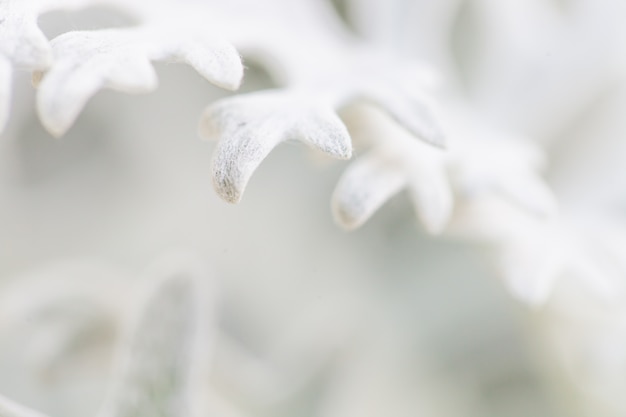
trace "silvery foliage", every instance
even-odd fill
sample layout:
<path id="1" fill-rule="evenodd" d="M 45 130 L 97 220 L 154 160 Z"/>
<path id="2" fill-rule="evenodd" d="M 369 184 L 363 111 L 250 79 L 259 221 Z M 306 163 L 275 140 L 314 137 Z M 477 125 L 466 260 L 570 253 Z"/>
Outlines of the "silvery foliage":
<path id="1" fill-rule="evenodd" d="M 0 0 L 0 128 L 6 124 L 10 110 L 11 75 L 16 68 L 32 71 L 37 89 L 37 110 L 44 126 L 57 137 L 67 132 L 91 96 L 104 87 L 126 92 L 148 92 L 158 85 L 151 61 L 187 62 L 212 84 L 228 89 L 237 89 L 244 73 L 239 54 L 266 67 L 277 82 L 278 88 L 226 98 L 210 105 L 200 118 L 199 135 L 217 140 L 212 169 L 215 190 L 225 201 L 238 202 L 256 168 L 277 144 L 297 139 L 335 158 L 350 159 L 355 150 L 368 149 L 350 164 L 340 179 L 331 200 L 336 223 L 350 230 L 362 225 L 395 194 L 407 189 L 423 227 L 430 233 L 484 239 L 494 244 L 498 265 L 513 294 L 535 306 L 546 304 L 555 291 L 555 323 L 573 317 L 587 325 L 584 331 L 555 330 L 556 346 L 571 345 L 561 357 L 576 358 L 582 355 L 574 346 L 589 344 L 584 358 L 595 363 L 606 360 L 599 337 L 591 340 L 587 334 L 624 334 L 622 307 L 603 307 L 596 317 L 597 305 L 586 306 L 594 320 L 579 315 L 577 285 L 581 282 L 606 300 L 618 301 L 623 294 L 624 225 L 609 216 L 618 206 L 618 191 L 566 190 L 556 180 L 546 184 L 541 175 L 559 144 L 556 139 L 605 88 L 623 84 L 623 33 L 610 24 L 625 16 L 621 1 L 576 0 L 568 2 L 566 14 L 552 2 L 540 0 L 475 0 L 471 5 L 487 35 L 485 47 L 470 60 L 472 93 L 459 87 L 462 76 L 454 66 L 450 45 L 455 18 L 466 2 L 462 0 L 427 2 L 347 0 L 348 13 L 361 37 L 349 33 L 324 1 L 258 2 L 250 0 L 192 2 L 97 0 Z M 86 7 L 103 3 L 129 13 L 138 23 L 130 28 L 69 32 L 49 41 L 37 27 L 37 17 L 45 11 Z M 315 371 L 306 369 L 301 375 L 273 384 L 260 383 L 249 391 L 275 386 L 280 393 Z M 1 406 L 7 416 L 37 414 L 6 399 Z M 124 399 L 117 402 L 114 388 L 108 414 L 124 413 Z M 225 350 L 235 364 L 250 360 L 232 346 Z M 118 381 L 133 381 L 138 371 L 129 364 Z M 87 322 L 71 324 L 71 335 L 89 326 Z M 623 367 L 623 354 L 608 355 Z M 595 368 L 608 370 L 616 363 L 608 361 Z M 141 350 L 141 341 L 126 346 Z M 557 53 L 553 60 L 545 60 L 546 53 Z M 187 395 L 178 392 L 174 402 Z"/>
<path id="2" fill-rule="evenodd" d="M 540 305 L 546 302 L 557 279 L 562 276 L 575 276 L 587 282 L 591 290 L 610 298 L 620 297 L 624 268 L 614 216 L 608 216 L 621 193 L 616 188 L 590 204 L 583 199 L 589 190 L 579 186 L 575 196 L 565 194 L 558 183 L 548 185 L 536 174 L 546 167 L 548 151 L 559 134 L 608 86 L 623 82 L 623 36 L 620 25 L 612 24 L 625 14 L 621 2 L 605 1 L 600 4 L 583 0 L 561 5 L 541 0 L 503 2 L 482 0 L 471 3 L 472 11 L 485 34 L 481 51 L 470 58 L 469 64 L 475 72 L 471 81 L 475 91 L 462 97 L 462 105 L 442 96 L 439 108 L 446 113 L 440 118 L 448 137 L 449 149 L 438 157 L 425 155 L 437 153 L 403 140 L 404 146 L 394 144 L 394 138 L 402 136 L 400 131 L 367 128 L 367 134 L 380 136 L 373 152 L 346 172 L 335 195 L 335 215 L 349 227 L 358 225 L 391 194 L 406 186 L 428 231 L 438 231 L 448 219 L 451 185 L 460 201 L 452 225 L 443 233 L 485 239 L 496 244 L 500 270 L 514 294 L 532 304 Z M 398 0 L 384 5 L 375 1 L 355 0 L 348 3 L 364 36 L 380 43 L 431 58 L 441 72 L 452 77 L 463 76 L 454 70 L 449 46 L 453 12 L 467 4 L 458 0 L 410 5 Z M 441 176 L 447 170 L 452 172 L 452 182 L 444 186 Z M 426 209 L 423 195 L 431 195 L 432 209 Z M 558 52 L 558 58 L 549 61 L 544 58 Z M 418 152 L 423 153 L 422 159 L 407 156 Z M 398 31 L 398 20 L 406 25 Z M 573 175 L 569 171 L 558 175 Z M 490 188 L 496 193 L 484 193 Z"/>
<path id="3" fill-rule="evenodd" d="M 43 344 L 47 352 L 41 351 L 35 357 L 39 362 L 36 367 L 46 368 L 65 361 L 77 341 L 103 320 L 113 320 L 120 333 L 113 377 L 97 415 L 102 417 L 152 415 L 188 416 L 207 413 L 203 399 L 206 386 L 213 336 L 211 332 L 215 315 L 215 289 L 211 288 L 212 278 L 201 264 L 180 256 L 169 256 L 149 268 L 130 291 L 128 280 L 125 288 L 100 281 L 99 286 L 83 277 L 86 272 L 106 276 L 106 270 L 92 265 L 66 265 L 54 271 L 50 270 L 41 277 L 20 282 L 5 291 L 7 303 L 3 310 L 9 322 L 18 323 L 29 317 L 41 320 L 55 310 L 71 309 L 73 305 L 84 303 L 83 316 L 68 315 L 62 320 L 54 342 Z M 10 417 L 42 416 L 46 415 L 4 397 L 0 397 L 0 415 Z M 128 294 L 128 309 L 123 309 L 113 300 L 119 297 L 121 290 Z M 68 278 L 76 285 L 68 288 Z"/>
<path id="4" fill-rule="evenodd" d="M 430 66 L 420 57 L 401 53 L 375 40 L 365 41 L 349 33 L 326 2 L 265 2 L 262 7 L 252 1 L 175 3 L 162 0 L 157 8 L 152 2 L 133 2 L 131 8 L 121 1 L 78 2 L 3 2 L 7 22 L 24 21 L 25 25 L 3 25 L 7 39 L 13 40 L 4 51 L 7 80 L 3 95 L 8 102 L 10 67 L 15 66 L 34 71 L 34 82 L 38 86 L 37 109 L 43 125 L 55 136 L 66 132 L 91 96 L 103 87 L 129 92 L 147 92 L 158 85 L 151 61 L 181 61 L 190 64 L 209 81 L 224 88 L 237 89 L 242 79 L 242 65 L 234 48 L 267 68 L 279 83 L 279 88 L 226 98 L 209 106 L 200 119 L 200 135 L 218 140 L 212 167 L 214 187 L 224 200 L 238 203 L 253 172 L 274 147 L 285 140 L 299 140 L 339 160 L 351 158 L 354 143 L 369 143 L 371 151 L 345 171 L 332 200 L 336 221 L 350 230 L 364 223 L 383 203 L 402 188 L 409 188 L 419 217 L 430 233 L 442 233 L 457 203 L 463 203 L 465 194 L 487 189 L 509 197 L 537 216 L 555 211 L 554 197 L 538 175 L 543 166 L 541 151 L 514 132 L 503 132 L 475 119 L 464 100 L 440 79 L 449 69 Z M 45 10 L 103 4 L 126 10 L 138 23 L 132 27 L 65 33 L 48 42 L 37 28 L 36 17 Z M 455 13 L 454 2 L 443 4 L 439 13 Z M 377 6 L 355 3 L 353 10 L 377 10 Z M 370 113 L 370 107 L 381 110 L 376 117 Z M 411 10 L 411 16 L 418 16 L 423 10 Z M 503 146 L 500 138 L 512 138 Z M 349 116 L 336 113 L 345 109 Z M 368 19 L 357 16 L 356 21 Z"/>

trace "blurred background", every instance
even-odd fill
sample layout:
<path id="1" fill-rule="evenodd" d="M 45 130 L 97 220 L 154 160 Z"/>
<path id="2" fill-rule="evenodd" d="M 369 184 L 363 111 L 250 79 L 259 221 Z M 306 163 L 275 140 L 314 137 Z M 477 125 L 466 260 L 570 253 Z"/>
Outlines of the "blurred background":
<path id="1" fill-rule="evenodd" d="M 290 416 L 559 417 L 624 415 L 626 403 L 620 394 L 625 375 L 626 334 L 619 301 L 610 307 L 579 288 L 560 285 L 545 306 L 531 307 L 513 297 L 493 266 L 493 248 L 483 242 L 428 235 L 417 221 L 407 195 L 397 195 L 358 231 L 345 232 L 334 224 L 329 201 L 337 181 L 348 162 L 333 161 L 297 144 L 280 145 L 257 170 L 240 205 L 229 205 L 214 193 L 209 170 L 214 143 L 197 138 L 198 117 L 208 104 L 228 94 L 206 83 L 189 66 L 156 64 L 160 84 L 157 92 L 136 96 L 104 91 L 91 100 L 73 128 L 59 140 L 45 132 L 36 115 L 29 73 L 17 74 L 11 120 L 0 141 L 0 393 L 54 416 L 76 417 L 96 412 L 111 377 L 112 359 L 143 268 L 171 251 L 186 251 L 208 263 L 219 286 L 218 332 L 210 381 L 216 392 L 244 416 Z M 530 137 L 548 154 L 547 180 L 563 205 L 611 207 L 611 219 L 623 220 L 624 85 L 618 47 L 623 44 L 618 24 L 621 1 L 492 0 L 398 1 L 351 0 L 335 5 L 352 31 L 370 42 L 396 45 L 402 52 L 430 62 L 486 118 Z M 69 29 L 125 26 L 126 18 L 115 11 L 99 8 L 73 13 L 55 12 L 42 16 L 39 23 L 50 38 Z M 249 62 L 242 92 L 274 87 L 271 75 Z"/>

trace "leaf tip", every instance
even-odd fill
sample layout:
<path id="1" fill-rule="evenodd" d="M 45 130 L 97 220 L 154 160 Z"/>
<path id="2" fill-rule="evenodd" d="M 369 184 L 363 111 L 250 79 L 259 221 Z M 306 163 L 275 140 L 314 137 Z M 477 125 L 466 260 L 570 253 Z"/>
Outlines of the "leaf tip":
<path id="1" fill-rule="evenodd" d="M 334 198 L 331 206 L 331 210 L 333 218 L 336 224 L 344 230 L 347 231 L 354 231 L 364 224 L 364 219 L 361 218 L 353 212 L 349 210 L 347 206 L 339 202 L 337 198 Z"/>
<path id="2" fill-rule="evenodd" d="M 238 204 L 241 200 L 243 193 L 243 188 L 236 185 L 228 176 L 221 173 L 216 173 L 214 169 L 212 180 L 214 188 L 219 197 L 228 203 L 233 204 Z"/>

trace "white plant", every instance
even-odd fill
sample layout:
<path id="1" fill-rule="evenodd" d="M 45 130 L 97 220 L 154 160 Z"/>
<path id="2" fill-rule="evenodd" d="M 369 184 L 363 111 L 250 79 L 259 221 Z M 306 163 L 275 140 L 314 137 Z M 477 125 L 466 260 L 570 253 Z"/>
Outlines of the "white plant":
<path id="1" fill-rule="evenodd" d="M 444 245 L 433 256 L 440 264 L 455 263 L 452 241 L 461 240 L 471 251 L 488 246 L 495 274 L 536 321 L 532 331 L 517 337 L 542 344 L 542 356 L 556 359 L 554 369 L 545 369 L 545 379 L 580 395 L 580 408 L 561 415 L 623 415 L 626 405 L 620 395 L 626 358 L 616 346 L 622 346 L 626 232 L 619 211 L 625 183 L 609 186 L 619 175 L 624 148 L 616 139 L 626 132 L 623 118 L 624 62 L 620 52 L 626 44 L 621 22 L 626 10 L 620 0 L 389 0 L 339 0 L 344 22 L 329 0 L 281 0 L 0 0 L 0 131 L 4 131 L 0 225 L 8 225 L 0 249 L 7 247 L 2 274 L 15 276 L 0 292 L 0 334 L 13 341 L 37 333 L 41 343 L 11 354 L 29 363 L 29 372 L 38 376 L 76 368 L 101 380 L 84 388 L 101 403 L 100 417 L 139 415 L 273 415 L 296 412 L 327 416 L 398 415 L 461 416 L 479 396 L 476 386 L 428 369 L 428 342 L 415 342 L 411 328 L 423 322 L 406 320 L 402 312 L 414 299 L 403 294 L 385 295 L 378 272 L 390 267 L 377 243 L 385 233 L 366 222 L 399 213 L 384 205 L 405 190 L 429 239 L 416 230 L 416 240 Z M 55 216 L 79 202 L 76 183 L 96 195 L 86 168 L 77 171 L 85 176 L 42 189 L 15 180 L 28 112 L 35 112 L 44 128 L 61 142 L 75 131 L 85 142 L 90 134 L 81 129 L 81 113 L 98 104 L 100 89 L 142 94 L 158 90 L 158 63 L 187 63 L 207 82 L 230 91 L 245 85 L 247 92 L 216 99 L 212 91 L 199 118 L 198 135 L 215 142 L 210 173 L 217 196 L 255 214 L 239 217 L 202 194 L 207 179 L 192 173 L 197 151 L 179 155 L 183 145 L 143 137 L 166 126 L 188 132 L 172 115 L 131 114 L 132 122 L 117 131 L 142 135 L 136 144 L 115 145 L 135 164 L 119 178 L 138 178 L 136 187 L 102 200 L 115 215 L 111 234 L 95 233 L 98 244 L 88 243 L 93 236 L 64 219 L 56 232 L 23 230 L 23 224 L 40 217 L 38 202 L 55 201 Z M 315 179 L 298 178 L 297 194 L 270 205 L 274 193 L 260 181 L 248 187 L 254 173 L 279 144 L 296 140 L 334 159 L 351 159 L 330 197 L 332 217 L 344 229 L 364 228 L 350 246 L 342 246 L 340 230 L 329 232 L 312 218 L 291 217 L 275 207 L 310 210 Z M 130 23 L 124 27 L 67 31 L 49 40 L 37 21 L 51 11 L 91 10 L 95 6 L 126 15 Z M 33 275 L 17 273 L 59 257 L 83 257 L 85 252 L 32 241 L 33 255 L 19 249 L 40 235 L 62 244 L 66 233 L 102 260 L 43 267 Z M 333 295 L 320 305 L 306 278 L 290 285 L 293 273 L 311 278 L 303 266 L 325 257 L 337 263 L 332 279 L 314 274 Z M 11 399 L 0 397 L 0 417 L 56 416 L 54 393 L 34 411 Z M 181 244 L 200 257 L 163 258 L 136 283 L 133 272 L 157 251 Z M 23 89 L 16 71 L 29 71 L 36 91 L 29 111 L 12 92 Z M 245 64 L 262 67 L 272 80 L 269 90 L 246 85 Z M 121 351 L 117 372 L 97 352 L 104 347 Z M 202 266 L 205 261 L 219 265 L 220 289 Z M 93 400 L 76 400 L 75 414 L 84 413 Z M 199 208 L 187 208 L 199 202 L 214 208 L 209 220 Z M 357 254 L 370 246 L 377 247 L 373 260 Z M 195 105 L 182 103 L 179 114 L 198 111 Z M 256 317 L 247 325 L 236 323 L 239 315 Z M 264 267 L 277 278 L 254 277 Z M 437 331 L 443 323 L 422 318 Z M 82 354 L 95 361 L 76 366 Z M 274 259 L 269 254 L 273 245 L 281 248 Z M 126 294 L 131 285 L 143 296 Z M 538 412 L 525 403 L 526 416 Z"/>

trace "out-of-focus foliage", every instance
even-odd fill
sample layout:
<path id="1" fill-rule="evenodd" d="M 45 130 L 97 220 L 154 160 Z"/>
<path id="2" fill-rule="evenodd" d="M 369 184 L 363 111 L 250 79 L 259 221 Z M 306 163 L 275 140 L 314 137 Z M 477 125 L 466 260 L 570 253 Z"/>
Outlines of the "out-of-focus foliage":
<path id="1" fill-rule="evenodd" d="M 0 417 L 101 415 L 226 416 L 515 416 L 624 416 L 626 376 L 624 178 L 624 21 L 626 8 L 621 0 L 344 0 L 333 3 L 317 0 L 156 0 L 0 0 L 0 349 Z M 289 142 L 300 141 L 317 151 L 311 159 Z M 105 92 L 101 89 L 150 94 L 131 97 Z M 166 255 L 181 248 L 187 257 Z"/>

